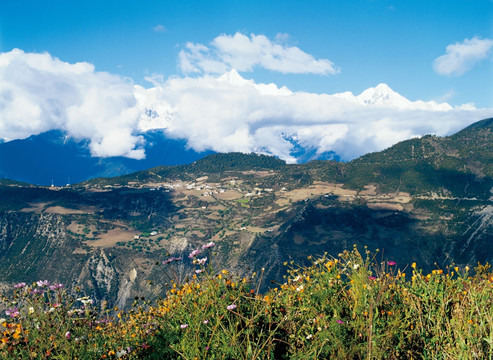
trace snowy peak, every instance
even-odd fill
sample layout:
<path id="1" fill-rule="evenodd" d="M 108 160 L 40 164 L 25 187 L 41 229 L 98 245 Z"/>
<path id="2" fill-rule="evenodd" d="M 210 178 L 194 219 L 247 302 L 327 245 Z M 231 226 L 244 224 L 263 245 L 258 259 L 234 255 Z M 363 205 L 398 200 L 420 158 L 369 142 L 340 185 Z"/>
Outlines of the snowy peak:
<path id="1" fill-rule="evenodd" d="M 227 82 L 232 84 L 235 85 L 243 85 L 247 83 L 249 83 L 249 81 L 245 79 L 238 73 L 236 69 L 233 69 L 228 72 L 227 72 L 220 76 L 218 80 L 223 82 Z"/>
<path id="2" fill-rule="evenodd" d="M 386 84 L 382 83 L 375 87 L 369 88 L 365 90 L 359 95 L 355 97 L 358 102 L 364 105 L 370 105 L 378 107 L 383 107 L 401 110 L 416 110 L 439 111 L 448 111 L 453 109 L 453 107 L 446 103 L 437 103 L 433 101 L 426 102 L 419 100 L 414 102 L 409 100 L 393 90 Z"/>
<path id="3" fill-rule="evenodd" d="M 374 87 L 370 88 L 363 91 L 357 98 L 360 102 L 364 104 L 380 106 L 396 108 L 403 109 L 408 109 L 413 107 L 412 102 L 407 99 L 391 89 L 387 84 L 382 83 Z"/>

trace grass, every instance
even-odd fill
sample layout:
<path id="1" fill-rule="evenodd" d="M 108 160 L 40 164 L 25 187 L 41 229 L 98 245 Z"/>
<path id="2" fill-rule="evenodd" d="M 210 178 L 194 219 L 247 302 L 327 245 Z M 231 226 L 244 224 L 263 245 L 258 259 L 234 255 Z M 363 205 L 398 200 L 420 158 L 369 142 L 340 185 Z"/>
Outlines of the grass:
<path id="1" fill-rule="evenodd" d="M 285 282 L 262 294 L 258 292 L 264 271 L 245 278 L 238 277 L 226 270 L 216 271 L 197 253 L 194 258 L 196 272 L 187 283 L 172 282 L 163 299 L 151 303 L 143 299 L 136 299 L 131 310 L 124 312 L 115 308 L 107 309 L 104 304 L 96 304 L 76 292 L 72 294 L 61 287 L 40 282 L 28 285 L 19 284 L 12 295 L 3 299 L 9 309 L 0 323 L 0 359 L 103 359 L 417 359 L 491 359 L 493 355 L 493 277 L 488 264 L 476 268 L 473 276 L 467 267 L 463 269 L 453 267 L 425 274 L 414 264 L 404 272 L 394 261 L 381 261 L 367 251 L 362 256 L 356 248 L 334 257 L 311 258 L 312 265 L 305 267 L 287 264 L 290 270 Z M 179 259 L 171 258 L 161 266 L 173 268 Z M 210 246 L 202 251 L 211 256 Z"/>

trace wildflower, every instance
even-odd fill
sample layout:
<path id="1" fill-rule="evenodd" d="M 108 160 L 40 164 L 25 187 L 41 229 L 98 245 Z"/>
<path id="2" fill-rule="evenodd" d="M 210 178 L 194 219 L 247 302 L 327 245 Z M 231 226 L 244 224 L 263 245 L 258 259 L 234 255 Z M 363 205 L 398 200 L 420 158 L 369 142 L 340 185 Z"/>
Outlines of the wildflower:
<path id="1" fill-rule="evenodd" d="M 43 281 L 40 280 L 36 282 L 37 286 L 41 287 L 45 287 L 49 285 L 49 282 L 50 281 L 46 280 Z"/>
<path id="2" fill-rule="evenodd" d="M 91 299 L 87 296 L 79 298 L 78 298 L 75 300 L 80 301 L 84 304 L 84 305 L 93 304 L 93 300 Z"/>
<path id="3" fill-rule="evenodd" d="M 127 351 L 123 349 L 121 350 L 116 353 L 116 357 L 119 358 L 120 358 L 127 354 Z"/>
<path id="4" fill-rule="evenodd" d="M 345 323 L 341 320 L 339 319 L 335 321 L 337 322 L 337 323 L 342 325 L 343 324 Z"/>
<path id="5" fill-rule="evenodd" d="M 411 266 L 413 269 L 416 269 L 416 265 L 417 267 L 416 262 L 413 262 Z"/>
<path id="6" fill-rule="evenodd" d="M 194 250 L 190 253 L 188 257 L 191 259 L 197 256 L 201 251 L 202 250 L 197 249 L 195 250 Z"/>
<path id="7" fill-rule="evenodd" d="M 65 334 L 65 338 L 68 339 L 70 339 L 72 335 L 70 331 L 67 331 Z"/>
<path id="8" fill-rule="evenodd" d="M 295 289 L 297 290 L 295 291 L 299 292 L 303 290 L 305 288 L 303 287 L 305 286 L 301 285 Z"/>
<path id="9" fill-rule="evenodd" d="M 26 284 L 25 282 L 21 282 L 19 283 L 15 285 L 14 284 L 14 288 L 23 288 L 27 285 Z"/>
<path id="10" fill-rule="evenodd" d="M 227 306 L 227 310 L 233 310 L 237 308 L 238 307 L 234 304 L 229 305 Z"/>
<path id="11" fill-rule="evenodd" d="M 196 270 L 195 271 L 196 274 L 199 274 L 204 271 L 202 269 L 198 269 Z"/>
<path id="12" fill-rule="evenodd" d="M 202 245 L 202 249 L 204 250 L 212 247 L 216 245 L 215 244 L 214 242 L 210 242 L 204 245 Z"/>
<path id="13" fill-rule="evenodd" d="M 369 280 L 376 280 L 376 277 L 374 276 L 369 276 Z"/>
<path id="14" fill-rule="evenodd" d="M 204 258 L 196 260 L 198 261 L 196 262 L 200 265 L 205 265 L 206 261 L 207 261 L 207 257 Z"/>
<path id="15" fill-rule="evenodd" d="M 388 261 L 387 264 L 389 266 L 395 266 L 397 263 L 394 261 Z"/>
<path id="16" fill-rule="evenodd" d="M 209 320 L 205 320 L 204 319 L 203 324 L 208 324 L 209 322 Z"/>
<path id="17" fill-rule="evenodd" d="M 57 283 L 54 284 L 48 287 L 52 290 L 57 290 L 63 288 L 63 284 Z"/>
<path id="18" fill-rule="evenodd" d="M 164 265 L 168 264 L 174 261 L 181 261 L 182 259 L 182 257 L 171 257 L 161 263 Z"/>
<path id="19" fill-rule="evenodd" d="M 13 318 L 18 316 L 19 314 L 19 309 L 16 307 L 12 308 L 11 308 L 5 311 L 5 313 L 6 315 L 11 317 Z"/>
<path id="20" fill-rule="evenodd" d="M 353 267 L 354 270 L 357 270 L 358 269 L 360 265 L 358 264 L 354 264 Z"/>
<path id="21" fill-rule="evenodd" d="M 307 341 L 308 340 L 312 338 L 314 336 L 312 334 L 308 334 L 310 335 L 306 336 Z"/>
<path id="22" fill-rule="evenodd" d="M 186 324 L 181 324 L 180 327 L 182 329 L 184 329 L 188 327 L 190 325 Z"/>
<path id="23" fill-rule="evenodd" d="M 43 290 L 39 289 L 35 289 L 30 292 L 33 294 L 43 294 L 44 292 Z"/>

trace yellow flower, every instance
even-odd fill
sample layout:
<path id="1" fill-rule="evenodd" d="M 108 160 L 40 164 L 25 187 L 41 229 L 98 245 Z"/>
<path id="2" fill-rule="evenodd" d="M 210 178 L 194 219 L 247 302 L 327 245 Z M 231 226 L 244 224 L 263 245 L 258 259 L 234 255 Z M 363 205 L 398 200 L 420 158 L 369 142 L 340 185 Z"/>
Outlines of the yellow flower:
<path id="1" fill-rule="evenodd" d="M 413 262 L 411 266 L 413 269 L 416 269 L 416 262 Z"/>

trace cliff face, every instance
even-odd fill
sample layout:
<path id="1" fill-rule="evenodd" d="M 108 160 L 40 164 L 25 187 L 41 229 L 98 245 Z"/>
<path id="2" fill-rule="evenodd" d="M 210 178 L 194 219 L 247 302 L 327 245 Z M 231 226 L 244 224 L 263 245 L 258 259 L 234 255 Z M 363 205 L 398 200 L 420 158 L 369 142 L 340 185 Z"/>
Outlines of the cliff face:
<path id="1" fill-rule="evenodd" d="M 131 273 L 126 267 L 126 263 L 118 263 L 107 255 L 105 250 L 99 248 L 94 251 L 77 251 L 80 242 L 69 235 L 67 229 L 71 222 L 65 215 L 45 213 L 29 213 L 12 211 L 0 213 L 0 237 L 1 281 L 5 284 L 20 281 L 32 281 L 48 279 L 53 282 L 60 282 L 69 287 L 79 286 L 82 291 L 98 299 L 114 303 L 118 295 L 118 302 L 124 305 L 128 298 L 132 295 L 131 288 L 135 281 L 137 275 Z M 121 287 L 127 288 L 122 292 Z"/>

